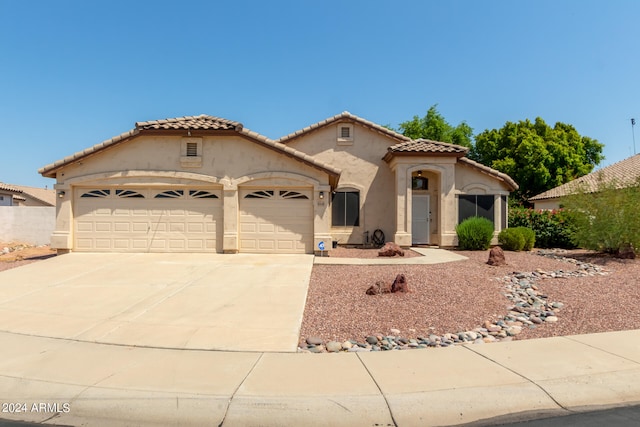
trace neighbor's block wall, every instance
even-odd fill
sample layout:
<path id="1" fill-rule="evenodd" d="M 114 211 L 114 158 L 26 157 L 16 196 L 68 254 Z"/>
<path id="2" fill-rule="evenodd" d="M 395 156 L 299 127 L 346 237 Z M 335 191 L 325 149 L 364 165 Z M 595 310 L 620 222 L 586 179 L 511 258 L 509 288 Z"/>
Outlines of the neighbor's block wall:
<path id="1" fill-rule="evenodd" d="M 29 206 L 0 206 L 0 241 L 6 242 L 17 241 L 35 245 L 42 245 L 50 243 L 51 235 L 55 227 L 56 216 L 55 213 L 55 207 Z"/>

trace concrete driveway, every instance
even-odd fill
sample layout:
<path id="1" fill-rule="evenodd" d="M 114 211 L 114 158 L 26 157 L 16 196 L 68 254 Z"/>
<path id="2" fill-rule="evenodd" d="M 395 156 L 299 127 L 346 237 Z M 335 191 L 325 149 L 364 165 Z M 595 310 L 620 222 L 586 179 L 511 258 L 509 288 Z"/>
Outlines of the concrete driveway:
<path id="1" fill-rule="evenodd" d="M 312 255 L 130 254 L 71 253 L 0 273 L 0 331 L 29 335 L 91 342 L 160 348 L 244 351 L 295 352 L 313 263 Z"/>

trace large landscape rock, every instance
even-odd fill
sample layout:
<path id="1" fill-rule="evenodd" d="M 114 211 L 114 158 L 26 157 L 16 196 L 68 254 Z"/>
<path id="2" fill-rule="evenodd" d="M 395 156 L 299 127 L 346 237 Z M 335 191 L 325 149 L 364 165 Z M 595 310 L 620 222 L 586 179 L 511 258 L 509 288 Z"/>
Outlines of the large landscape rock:
<path id="1" fill-rule="evenodd" d="M 379 295 L 387 293 L 391 293 L 391 285 L 383 281 L 377 281 L 376 283 L 368 288 L 366 292 L 367 295 Z"/>
<path id="2" fill-rule="evenodd" d="M 393 257 L 397 255 L 402 256 L 404 256 L 404 250 L 398 245 L 393 242 L 388 242 L 378 251 L 378 256 L 385 257 Z"/>
<path id="3" fill-rule="evenodd" d="M 506 265 L 506 262 L 504 252 L 501 247 L 497 246 L 491 249 L 489 254 L 489 258 L 487 262 L 488 265 L 497 266 L 501 266 Z"/>
<path id="4" fill-rule="evenodd" d="M 395 279 L 391 286 L 391 292 L 394 293 L 398 292 L 405 293 L 409 292 L 409 289 L 406 277 L 404 274 L 398 274 Z"/>

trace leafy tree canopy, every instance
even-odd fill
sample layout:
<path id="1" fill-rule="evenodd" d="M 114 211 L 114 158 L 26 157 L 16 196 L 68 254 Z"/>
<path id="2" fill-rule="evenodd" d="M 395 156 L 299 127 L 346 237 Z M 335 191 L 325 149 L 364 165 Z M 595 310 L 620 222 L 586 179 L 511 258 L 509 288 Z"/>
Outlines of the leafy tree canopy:
<path id="1" fill-rule="evenodd" d="M 418 139 L 422 138 L 437 141 L 451 143 L 471 148 L 473 139 L 473 129 L 464 121 L 456 126 L 450 125 L 437 110 L 437 105 L 433 105 L 429 109 L 424 117 L 414 116 L 412 120 L 400 123 L 399 128 L 399 132 L 408 137 L 414 139 Z"/>
<path id="2" fill-rule="evenodd" d="M 508 122 L 500 129 L 487 130 L 477 135 L 469 157 L 479 162 L 509 175 L 519 184 L 520 188 L 513 196 L 523 201 L 535 195 L 589 173 L 604 157 L 602 153 L 603 145 L 596 140 L 579 134 L 573 126 L 559 122 L 552 128 L 539 117 L 533 123 L 527 120 L 516 123 Z"/>

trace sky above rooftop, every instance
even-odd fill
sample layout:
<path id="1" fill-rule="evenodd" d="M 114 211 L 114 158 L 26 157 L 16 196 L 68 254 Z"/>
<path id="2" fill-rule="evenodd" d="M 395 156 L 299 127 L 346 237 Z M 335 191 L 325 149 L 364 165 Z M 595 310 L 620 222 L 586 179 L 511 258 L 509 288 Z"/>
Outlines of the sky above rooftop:
<path id="1" fill-rule="evenodd" d="M 640 122 L 640 2 L 634 0 L 432 1 L 325 0 L 321 2 L 289 1 L 88 1 L 0 0 L 0 183 L 52 188 L 55 181 L 38 175 L 39 168 L 132 129 L 137 121 L 206 114 L 241 122 L 245 127 L 274 139 L 346 110 L 373 122 L 395 126 L 417 115 L 423 116 L 433 104 L 452 125 L 465 120 L 476 132 L 502 127 L 507 121 L 542 118 L 551 125 L 558 121 L 574 125 L 579 133 L 605 143 L 603 167 L 633 155 L 634 151 L 631 117 Z M 636 147 L 640 150 L 640 129 L 636 129 Z"/>

